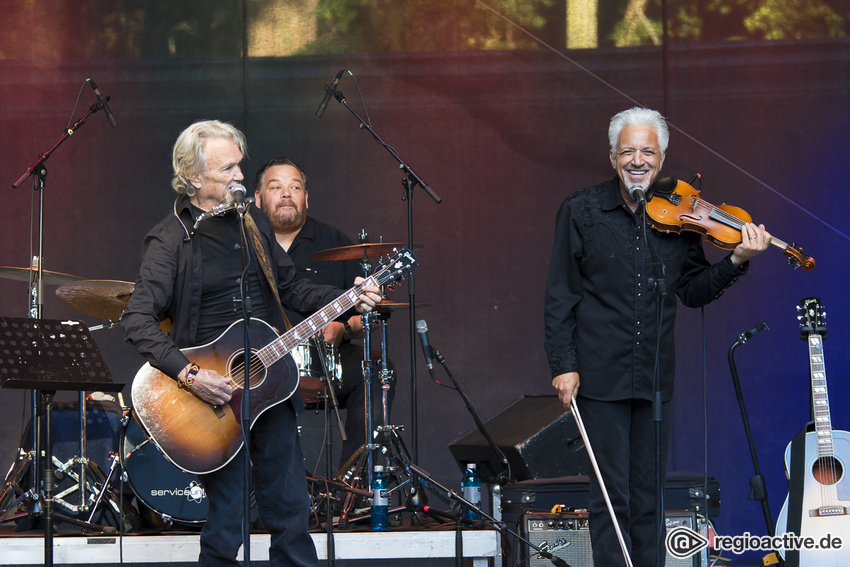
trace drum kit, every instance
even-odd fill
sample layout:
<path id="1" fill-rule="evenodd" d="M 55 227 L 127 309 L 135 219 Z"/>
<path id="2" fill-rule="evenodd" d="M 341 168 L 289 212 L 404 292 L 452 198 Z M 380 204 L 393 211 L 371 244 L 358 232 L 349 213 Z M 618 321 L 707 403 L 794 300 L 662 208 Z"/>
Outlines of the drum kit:
<path id="1" fill-rule="evenodd" d="M 145 508 L 142 515 L 152 512 L 159 523 L 199 524 L 205 522 L 208 505 L 205 492 L 197 475 L 183 471 L 166 459 L 130 409 L 118 397 L 123 410 L 116 454 L 111 456 L 111 468 L 105 475 L 95 462 L 87 459 L 85 453 L 85 431 L 81 430 L 81 455 L 64 464 L 56 462 L 57 468 L 69 469 L 69 463 L 80 463 L 89 471 L 87 482 L 85 471 L 73 478 L 81 478 L 79 491 L 81 501 L 77 505 L 59 499 L 58 503 L 76 511 L 91 511 L 90 522 L 99 503 L 106 503 L 108 509 L 117 510 L 116 470 L 120 470 L 136 498 Z M 406 448 L 398 434 L 401 427 L 390 425 L 387 395 L 393 372 L 389 367 L 387 349 L 387 322 L 393 312 L 408 308 L 408 304 L 384 300 L 370 313 L 361 316 L 364 326 L 364 386 L 367 408 L 364 429 L 372 442 L 362 446 L 334 476 L 328 468 L 328 480 L 323 485 L 336 487 L 337 493 L 320 495 L 317 499 L 327 498 L 327 502 L 344 500 L 344 512 L 354 505 L 354 496 L 368 493 L 373 454 L 380 450 L 386 457 L 396 455 L 403 461 L 409 461 Z M 59 286 L 55 294 L 62 303 L 85 314 L 105 320 L 106 324 L 89 327 L 91 331 L 118 326 L 134 288 L 134 283 L 114 280 L 89 280 L 73 275 L 42 270 L 42 283 Z M 304 403 L 309 407 L 332 406 L 337 413 L 341 434 L 345 435 L 340 421 L 336 396 L 342 388 L 342 369 L 339 352 L 319 335 L 298 346 L 291 352 L 299 373 L 299 387 Z M 359 260 L 366 276 L 371 268 L 369 260 L 390 254 L 401 244 L 383 243 L 363 243 L 315 252 L 308 258 L 321 261 Z M 382 423 L 373 435 L 372 400 L 372 367 L 377 369 L 382 391 Z M 0 267 L 0 278 L 32 282 L 34 270 L 29 268 Z M 373 362 L 370 335 L 377 324 L 381 332 L 380 359 Z M 5 521 L 13 510 L 8 501 L 0 501 L 0 521 Z M 85 397 L 80 395 L 81 421 L 85 415 Z M 162 329 L 168 333 L 170 323 L 166 320 Z M 10 492 L 10 481 L 7 477 L 5 492 Z"/>

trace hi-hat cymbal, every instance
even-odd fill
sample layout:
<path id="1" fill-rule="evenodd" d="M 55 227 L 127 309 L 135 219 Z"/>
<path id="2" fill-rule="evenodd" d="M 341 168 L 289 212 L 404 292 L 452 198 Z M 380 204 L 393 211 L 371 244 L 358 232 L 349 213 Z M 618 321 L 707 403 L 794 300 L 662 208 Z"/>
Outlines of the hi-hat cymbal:
<path id="1" fill-rule="evenodd" d="M 384 300 L 374 306 L 374 310 L 379 313 L 388 313 L 409 308 L 409 303 L 405 302 L 403 303 Z M 427 307 L 431 304 L 425 303 L 416 303 L 415 307 Z"/>
<path id="2" fill-rule="evenodd" d="M 323 261 L 352 260 L 359 260 L 365 258 L 373 258 L 392 255 L 398 249 L 405 247 L 406 243 L 365 243 L 329 249 L 315 252 L 307 256 L 308 259 Z M 421 249 L 423 245 L 413 245 L 413 250 Z"/>
<path id="3" fill-rule="evenodd" d="M 65 304 L 83 313 L 96 317 L 113 321 L 118 321 L 125 309 L 135 286 L 130 282 L 107 280 L 83 280 L 64 284 L 56 290 L 57 297 Z"/>
<path id="4" fill-rule="evenodd" d="M 6 267 L 0 267 L 0 278 L 21 281 L 25 281 L 29 282 L 31 277 L 35 277 L 37 270 L 30 268 Z M 75 281 L 83 280 L 84 278 L 78 276 L 45 270 L 42 270 L 43 283 L 50 285 L 60 285 Z"/>

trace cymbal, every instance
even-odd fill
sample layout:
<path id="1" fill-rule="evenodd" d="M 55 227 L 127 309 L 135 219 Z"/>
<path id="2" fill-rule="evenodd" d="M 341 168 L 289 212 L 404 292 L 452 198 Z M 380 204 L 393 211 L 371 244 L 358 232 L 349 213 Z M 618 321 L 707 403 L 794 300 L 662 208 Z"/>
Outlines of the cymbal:
<path id="1" fill-rule="evenodd" d="M 118 321 L 126 307 L 135 285 L 130 282 L 107 280 L 83 280 L 64 284 L 56 290 L 57 297 L 65 304 L 85 314 L 107 320 Z"/>
<path id="2" fill-rule="evenodd" d="M 388 313 L 409 308 L 409 303 L 405 302 L 403 303 L 384 300 L 374 306 L 374 310 L 379 313 Z M 427 307 L 431 304 L 425 303 L 416 303 L 415 307 Z"/>
<path id="3" fill-rule="evenodd" d="M 405 247 L 406 243 L 365 243 L 323 250 L 315 252 L 307 256 L 308 259 L 322 261 L 353 260 L 359 260 L 364 258 L 374 258 L 393 254 L 395 250 Z M 421 249 L 423 245 L 414 245 L 413 250 Z"/>
<path id="4" fill-rule="evenodd" d="M 0 267 L 0 278 L 21 281 L 25 281 L 29 282 L 31 273 L 35 276 L 34 272 L 38 271 L 31 268 L 5 267 Z M 43 282 L 49 285 L 60 285 L 75 281 L 83 280 L 84 278 L 78 276 L 45 270 L 42 270 Z"/>

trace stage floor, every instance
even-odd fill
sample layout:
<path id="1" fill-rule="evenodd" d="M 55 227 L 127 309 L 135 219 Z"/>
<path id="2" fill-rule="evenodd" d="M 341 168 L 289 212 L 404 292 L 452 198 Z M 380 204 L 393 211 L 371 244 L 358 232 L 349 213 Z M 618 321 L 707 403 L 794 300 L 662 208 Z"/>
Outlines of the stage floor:
<path id="1" fill-rule="evenodd" d="M 185 533 L 173 535 L 161 535 L 89 536 L 76 534 L 55 535 L 53 541 L 53 564 L 60 565 L 193 563 L 197 561 L 199 547 L 198 534 Z M 335 560 L 399 560 L 455 558 L 456 531 L 423 530 L 409 531 L 390 531 L 384 532 L 356 531 L 334 531 Z M 13 533 L 4 530 L 0 535 L 0 565 L 43 565 L 45 561 L 44 536 L 36 531 L 24 533 Z M 499 534 L 496 530 L 466 530 L 462 532 L 463 554 L 476 567 L 487 567 L 490 558 L 500 558 Z M 268 562 L 269 534 L 253 534 L 251 540 L 251 561 Z M 327 560 L 327 533 L 312 533 L 319 560 Z"/>

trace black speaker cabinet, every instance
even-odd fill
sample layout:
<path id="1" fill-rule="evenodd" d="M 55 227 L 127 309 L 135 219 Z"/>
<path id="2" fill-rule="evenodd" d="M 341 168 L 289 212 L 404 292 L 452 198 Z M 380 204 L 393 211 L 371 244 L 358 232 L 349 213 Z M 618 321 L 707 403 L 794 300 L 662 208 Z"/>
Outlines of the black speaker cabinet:
<path id="1" fill-rule="evenodd" d="M 544 549 L 573 566 L 593 567 L 592 550 L 590 540 L 589 523 L 586 515 L 569 512 L 557 514 L 526 513 L 522 515 L 521 534 L 533 544 Z M 697 518 L 695 513 L 687 511 L 665 511 L 665 518 L 668 531 L 680 525 L 699 532 L 705 537 L 707 532 L 705 522 Z M 668 552 L 665 567 L 706 567 L 708 558 L 708 550 L 704 549 L 693 556 L 685 559 L 674 558 Z M 551 567 L 552 563 L 532 549 L 526 549 L 521 543 L 520 556 L 523 560 L 519 565 L 530 567 Z"/>
<path id="2" fill-rule="evenodd" d="M 495 443 L 506 456 L 510 465 L 511 481 L 589 474 L 589 463 L 580 434 L 570 411 L 566 411 L 556 395 L 525 395 L 491 418 L 484 425 Z M 474 429 L 451 443 L 449 449 L 462 471 L 468 463 L 476 463 L 483 482 L 498 482 L 498 476 L 504 468 L 480 431 Z"/>

